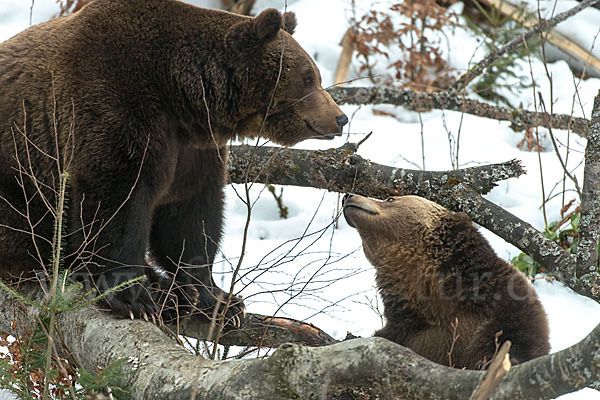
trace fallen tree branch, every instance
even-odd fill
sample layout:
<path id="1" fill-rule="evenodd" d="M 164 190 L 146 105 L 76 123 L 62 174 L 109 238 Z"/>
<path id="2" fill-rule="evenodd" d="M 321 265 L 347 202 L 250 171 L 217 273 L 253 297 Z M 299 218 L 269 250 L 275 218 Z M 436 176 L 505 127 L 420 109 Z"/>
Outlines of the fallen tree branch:
<path id="1" fill-rule="evenodd" d="M 382 87 L 335 87 L 327 90 L 339 104 L 387 104 L 403 106 L 409 109 L 430 109 L 451 110 L 502 121 L 510 121 L 516 128 L 523 129 L 536 125 L 557 129 L 571 130 L 585 139 L 590 121 L 586 119 L 563 114 L 554 114 L 551 119 L 549 115 L 515 108 L 499 107 L 472 99 L 452 92 L 440 92 L 428 93 L 405 90 L 399 90 Z"/>
<path id="2" fill-rule="evenodd" d="M 311 324 L 287 318 L 274 317 L 257 314 L 246 313 L 241 328 L 235 329 L 230 326 L 226 326 L 219 339 L 219 344 L 235 346 L 277 347 L 285 343 L 294 343 L 309 346 L 322 346 L 338 342 L 328 334 Z M 210 323 L 196 318 L 191 318 L 184 322 L 180 328 L 179 333 L 203 340 L 210 340 Z M 177 332 L 177 326 L 171 326 L 172 330 Z"/>
<path id="3" fill-rule="evenodd" d="M 474 79 L 480 75 L 501 56 L 508 52 L 512 51 L 534 35 L 549 31 L 553 27 L 570 17 L 578 13 L 589 6 L 599 2 L 600 0 L 583 0 L 576 6 L 564 12 L 560 13 L 548 20 L 542 20 L 525 33 L 515 38 L 501 48 L 497 49 L 486 57 L 463 75 L 449 88 L 452 91 L 458 91 L 462 90 Z"/>
<path id="4" fill-rule="evenodd" d="M 311 347 L 289 344 L 280 347 L 270 358 L 220 361 L 207 360 L 189 353 L 164 334 L 153 324 L 139 320 L 116 319 L 94 309 L 84 309 L 59 315 L 58 321 L 62 339 L 77 363 L 89 371 L 95 371 L 119 360 L 125 359 L 123 379 L 127 379 L 133 399 L 161 398 L 165 399 L 200 398 L 220 399 L 295 398 L 320 398 L 353 388 L 371 388 L 387 398 L 404 399 L 468 399 L 484 375 L 482 371 L 466 371 L 450 368 L 430 362 L 408 349 L 381 338 L 354 339 L 324 347 Z M 600 365 L 596 360 L 600 358 L 600 325 L 581 342 L 566 350 L 513 367 L 504 378 L 493 399 L 549 399 L 591 385 L 600 383 Z M 0 329 L 12 333 L 26 331 L 34 311 L 11 298 L 4 292 L 0 292 Z M 42 295 L 40 286 L 33 281 L 21 285 L 21 294 L 30 298 L 37 298 Z"/>

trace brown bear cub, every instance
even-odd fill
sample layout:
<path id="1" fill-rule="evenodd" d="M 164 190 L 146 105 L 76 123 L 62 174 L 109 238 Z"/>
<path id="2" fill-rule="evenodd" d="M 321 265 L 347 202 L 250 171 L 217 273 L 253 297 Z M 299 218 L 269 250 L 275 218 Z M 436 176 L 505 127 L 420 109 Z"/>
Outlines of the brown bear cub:
<path id="1" fill-rule="evenodd" d="M 115 314 L 147 318 L 161 313 L 164 302 L 177 305 L 161 315 L 171 318 L 199 311 L 210 316 L 225 294 L 213 281 L 211 268 L 222 234 L 228 144 L 232 139 L 261 136 L 286 146 L 310 138 L 331 138 L 338 134 L 348 119 L 321 85 L 320 73 L 312 59 L 291 36 L 296 23 L 294 14 L 268 9 L 253 18 L 220 11 L 199 8 L 174 0 L 95 0 L 76 13 L 32 27 L 0 44 L 0 276 L 8 278 L 46 269 L 51 258 L 57 183 L 62 171 L 69 172 L 68 206 L 65 266 L 102 292 L 137 276 L 148 275 L 147 281 L 110 294 L 105 298 Z M 241 302 L 229 308 L 228 319 L 243 310 Z"/>
<path id="2" fill-rule="evenodd" d="M 405 346 L 434 362 L 459 368 L 476 369 L 484 367 L 496 352 L 495 334 L 501 331 L 498 342 L 511 341 L 511 362 L 522 362 L 547 354 L 549 349 L 547 318 L 533 287 L 522 274 L 497 256 L 466 214 L 462 212 L 452 212 L 437 204 L 417 196 L 391 197 L 384 201 L 378 201 L 355 195 L 345 195 L 343 209 L 344 215 L 349 225 L 357 229 L 361 237 L 365 255 L 375 268 L 377 285 L 383 301 L 386 326 L 374 334 Z"/>

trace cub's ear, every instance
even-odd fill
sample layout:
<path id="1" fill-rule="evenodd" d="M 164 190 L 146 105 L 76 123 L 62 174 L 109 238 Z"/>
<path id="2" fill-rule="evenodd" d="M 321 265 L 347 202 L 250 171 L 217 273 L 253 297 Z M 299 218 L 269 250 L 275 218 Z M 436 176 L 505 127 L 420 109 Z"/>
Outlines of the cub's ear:
<path id="1" fill-rule="evenodd" d="M 448 211 L 448 213 L 442 218 L 442 222 L 447 226 L 452 229 L 457 229 L 459 230 L 469 226 L 474 226 L 471 219 L 465 212 L 459 211 L 461 212 Z"/>
<path id="2" fill-rule="evenodd" d="M 297 20 L 296 16 L 294 12 L 286 12 L 283 14 L 284 22 L 283 29 L 288 33 L 293 36 L 296 27 L 297 25 Z"/>
<path id="3" fill-rule="evenodd" d="M 266 9 L 254 18 L 233 25 L 225 37 L 226 45 L 234 50 L 238 53 L 252 53 L 261 50 L 265 44 L 275 39 L 279 31 L 283 26 L 283 18 L 280 12 L 275 9 Z"/>
<path id="4" fill-rule="evenodd" d="M 445 243 L 445 247 L 451 248 L 455 245 L 448 244 L 459 239 L 475 228 L 469 216 L 463 212 L 456 212 L 448 210 L 445 214 L 440 217 L 439 224 L 433 233 L 432 231 L 433 236 L 439 237 Z"/>

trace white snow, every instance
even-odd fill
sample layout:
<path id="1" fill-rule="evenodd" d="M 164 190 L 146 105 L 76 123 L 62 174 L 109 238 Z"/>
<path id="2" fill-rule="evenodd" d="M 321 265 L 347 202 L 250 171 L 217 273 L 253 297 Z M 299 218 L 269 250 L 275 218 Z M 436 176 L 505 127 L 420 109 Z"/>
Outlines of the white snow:
<path id="1" fill-rule="evenodd" d="M 250 192 L 253 205 L 240 282 L 236 286 L 244 297 L 249 312 L 284 315 L 312 322 L 340 340 L 349 331 L 356 335 L 369 336 L 383 323 L 375 309 L 379 306 L 372 268 L 363 255 L 358 234 L 341 217 L 336 223 L 341 201 L 339 194 L 314 189 L 283 187 L 283 200 L 289 211 L 288 219 L 280 219 L 275 201 L 262 185 L 254 185 Z M 359 148 L 359 154 L 378 163 L 413 169 L 424 167 L 429 170 L 451 170 L 458 154 L 459 167 L 521 159 L 528 175 L 501 183 L 485 197 L 541 230 L 544 228 L 542 182 L 546 195 L 560 193 L 563 171 L 544 127 L 539 129 L 543 150 L 540 155 L 516 148 L 523 135 L 510 129 L 509 124 L 455 112 L 432 111 L 421 113 L 422 127 L 417 113 L 389 106 L 342 106 L 351 121 L 349 134 L 330 142 L 308 141 L 298 144 L 298 148 L 321 149 L 340 146 L 346 141 L 358 142 L 365 133 L 373 131 L 373 135 Z M 338 44 L 348 26 L 350 0 L 257 0 L 255 12 L 268 7 L 296 12 L 299 24 L 294 36 L 315 60 L 321 71 L 324 87 L 331 85 L 341 48 Z M 533 75 L 537 88 L 502 93 L 516 105 L 532 110 L 539 90 L 548 108 L 552 102 L 554 112 L 589 117 L 595 96 L 600 88 L 600 79 L 577 80 L 563 60 L 547 65 L 552 78 L 553 95 L 550 99 L 550 82 L 540 61 L 533 57 L 530 64 L 525 60 L 518 63 L 523 75 L 530 81 Z M 540 278 L 534 283 L 549 318 L 552 351 L 559 351 L 581 340 L 600 322 L 600 304 L 575 294 L 559 283 Z M 237 196 L 245 197 L 242 184 L 227 187 L 227 222 L 220 261 L 215 267 L 215 278 L 222 288 L 229 288 L 232 270 L 238 263 L 247 215 L 245 206 Z M 444 50 L 453 66 L 462 72 L 486 53 L 472 32 L 459 28 L 454 32 L 446 31 L 449 46 Z M 29 26 L 29 2 L 21 0 L 1 0 L 0 5 L 0 42 Z M 572 37 L 577 34 L 585 48 L 591 48 L 591 38 L 598 32 L 599 11 L 590 9 L 561 24 L 558 30 Z M 562 157 L 566 155 L 566 143 L 570 145 L 568 168 L 582 182 L 585 141 L 575 134 L 554 130 Z M 500 256 L 508 260 L 519 253 L 516 248 L 482 228 L 482 232 Z M 36 23 L 55 15 L 57 7 L 54 0 L 35 0 L 32 22 Z M 544 205 L 548 221 L 560 220 L 561 196 L 555 196 Z M 600 393 L 587 389 L 560 399 L 600 399 Z M 568 182 L 565 200 L 576 199 L 572 183 Z M 555 13 L 570 7 L 577 2 L 559 1 Z M 217 6 L 220 1 L 197 0 L 189 2 L 199 5 Z M 356 0 L 359 10 L 368 10 L 371 1 Z M 358 64 L 354 61 L 349 78 L 358 78 Z M 393 113 L 395 117 L 373 115 L 374 109 Z M 551 10 L 555 1 L 538 2 Z M 362 79 L 356 85 L 369 85 L 369 80 Z M 388 4 L 383 0 L 378 2 L 380 7 Z M 536 6 L 538 1 L 530 0 L 531 5 Z M 593 52 L 599 56 L 597 45 Z"/>

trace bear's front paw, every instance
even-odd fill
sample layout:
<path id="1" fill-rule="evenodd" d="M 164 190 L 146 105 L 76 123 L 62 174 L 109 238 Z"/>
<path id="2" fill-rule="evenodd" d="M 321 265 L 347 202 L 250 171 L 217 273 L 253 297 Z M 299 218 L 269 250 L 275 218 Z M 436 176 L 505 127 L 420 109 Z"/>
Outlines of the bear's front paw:
<path id="1" fill-rule="evenodd" d="M 110 308 L 113 314 L 120 317 L 129 318 L 142 318 L 147 321 L 157 315 L 157 310 L 156 305 L 151 296 L 146 286 L 141 283 L 137 283 L 122 290 L 110 292 L 104 297 L 104 301 Z"/>
<path id="2" fill-rule="evenodd" d="M 210 290 L 206 287 L 202 286 L 198 287 L 200 295 L 197 305 L 202 314 L 210 320 L 215 320 L 218 324 L 224 317 L 224 325 L 231 325 L 235 327 L 241 327 L 244 319 L 245 311 L 245 306 L 241 297 L 233 295 L 227 306 L 228 293 L 215 287 Z"/>
<path id="3" fill-rule="evenodd" d="M 173 323 L 188 318 L 196 309 L 196 304 L 199 299 L 199 292 L 194 286 L 178 284 L 176 281 L 173 285 L 157 287 L 156 285 L 152 285 L 153 292 L 161 318 L 164 323 Z"/>

